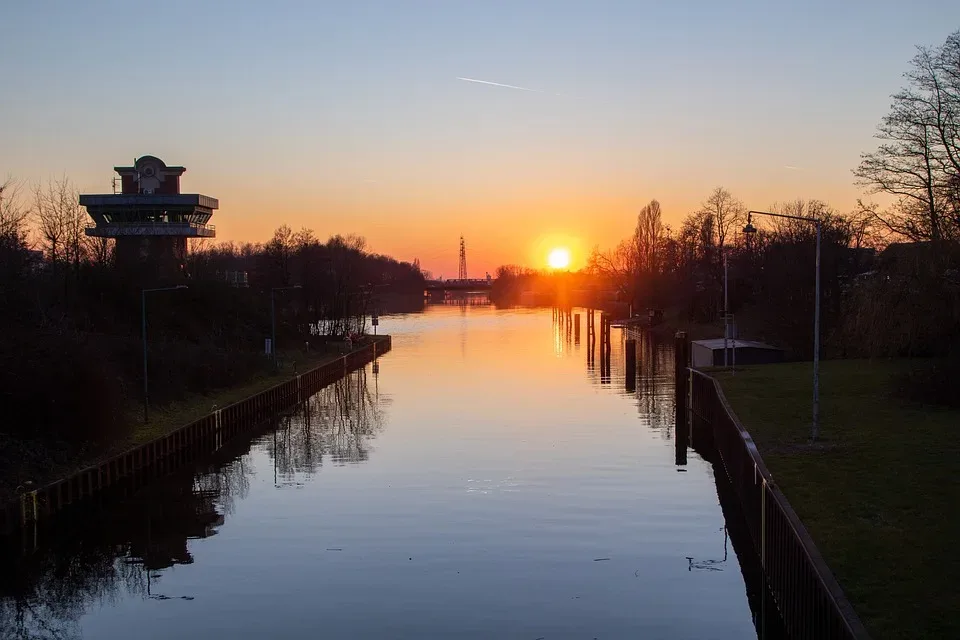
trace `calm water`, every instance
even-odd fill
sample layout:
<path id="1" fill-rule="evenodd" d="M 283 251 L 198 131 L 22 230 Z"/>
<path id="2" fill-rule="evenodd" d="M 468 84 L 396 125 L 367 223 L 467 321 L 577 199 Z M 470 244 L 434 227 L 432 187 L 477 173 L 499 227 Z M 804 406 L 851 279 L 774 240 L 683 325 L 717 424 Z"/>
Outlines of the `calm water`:
<path id="1" fill-rule="evenodd" d="M 393 334 L 393 352 L 312 398 L 307 411 L 280 419 L 279 428 L 242 444 L 220 465 L 180 475 L 99 516 L 94 525 L 36 551 L 5 561 L 0 582 L 0 637 L 167 638 L 582 638 L 756 638 L 739 564 L 727 536 L 711 467 L 691 451 L 684 467 L 675 463 L 672 351 L 644 343 L 637 392 L 624 392 L 621 333 L 613 330 L 610 379 L 589 359 L 585 316 L 580 343 L 545 310 L 499 311 L 489 307 L 429 306 L 424 314 L 381 318 L 380 332 Z"/>

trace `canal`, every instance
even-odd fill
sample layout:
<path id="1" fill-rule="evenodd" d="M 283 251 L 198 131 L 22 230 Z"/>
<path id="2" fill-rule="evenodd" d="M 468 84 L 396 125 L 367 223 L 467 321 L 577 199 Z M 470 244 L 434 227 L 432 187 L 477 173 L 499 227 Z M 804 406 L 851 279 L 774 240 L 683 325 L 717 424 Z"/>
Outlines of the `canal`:
<path id="1" fill-rule="evenodd" d="M 636 391 L 625 391 L 621 330 L 612 330 L 610 376 L 603 375 L 598 351 L 592 359 L 584 316 L 578 341 L 570 321 L 560 322 L 550 310 L 498 310 L 488 306 L 430 305 L 424 313 L 381 318 L 380 332 L 393 334 L 392 352 L 323 391 L 252 438 L 226 447 L 221 458 L 148 487 L 134 499 L 63 527 L 61 535 L 34 548 L 7 549 L 0 567 L 0 637 L 63 638 L 442 638 L 640 638 L 745 639 L 758 637 L 741 568 L 721 506 L 712 466 L 694 452 L 676 449 L 672 345 L 641 341 Z"/>

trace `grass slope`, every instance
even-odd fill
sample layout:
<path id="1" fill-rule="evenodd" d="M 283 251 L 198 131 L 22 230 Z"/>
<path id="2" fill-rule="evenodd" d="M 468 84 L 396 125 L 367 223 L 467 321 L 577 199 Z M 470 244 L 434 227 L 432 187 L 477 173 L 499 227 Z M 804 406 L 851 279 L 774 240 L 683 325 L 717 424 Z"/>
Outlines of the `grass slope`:
<path id="1" fill-rule="evenodd" d="M 716 373 L 736 414 L 754 438 L 772 474 L 807 527 L 868 629 L 877 640 L 911 638 L 960 638 L 960 559 L 956 547 L 960 536 L 960 411 L 907 404 L 893 394 L 895 377 L 909 368 L 909 360 L 846 360 L 821 363 L 821 446 L 809 448 L 812 370 L 809 362 L 748 367 L 732 376 L 724 371 Z"/>

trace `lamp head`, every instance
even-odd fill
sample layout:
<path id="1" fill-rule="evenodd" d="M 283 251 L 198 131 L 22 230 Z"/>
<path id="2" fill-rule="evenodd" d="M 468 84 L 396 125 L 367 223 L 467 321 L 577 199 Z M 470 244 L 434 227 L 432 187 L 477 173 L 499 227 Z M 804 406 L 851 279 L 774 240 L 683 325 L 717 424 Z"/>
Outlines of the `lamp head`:
<path id="1" fill-rule="evenodd" d="M 757 233 L 757 229 L 752 223 L 752 214 L 748 213 L 748 217 L 747 222 L 743 229 L 743 233 L 751 235 Z"/>

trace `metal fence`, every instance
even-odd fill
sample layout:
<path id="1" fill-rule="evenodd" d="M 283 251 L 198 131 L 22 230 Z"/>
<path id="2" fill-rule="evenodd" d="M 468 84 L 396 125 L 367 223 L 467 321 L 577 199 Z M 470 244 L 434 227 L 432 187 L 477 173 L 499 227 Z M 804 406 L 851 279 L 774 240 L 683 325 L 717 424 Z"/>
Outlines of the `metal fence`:
<path id="1" fill-rule="evenodd" d="M 795 640 L 868 639 L 869 635 L 815 546 L 812 539 L 768 471 L 750 435 L 739 422 L 715 379 L 690 367 L 687 388 L 693 438 L 712 439 L 712 446 L 741 504 L 754 549 L 758 555 L 769 587 L 790 637 Z"/>
<path id="2" fill-rule="evenodd" d="M 299 375 L 262 392 L 211 413 L 170 433 L 87 468 L 61 480 L 24 494 L 0 508 L 0 534 L 8 534 L 48 519 L 60 512 L 85 502 L 129 495 L 144 485 L 202 456 L 217 452 L 231 439 L 255 427 L 287 408 L 304 401 L 321 389 L 390 350 L 392 341 L 388 335 L 371 338 L 369 343 L 333 361 Z"/>

